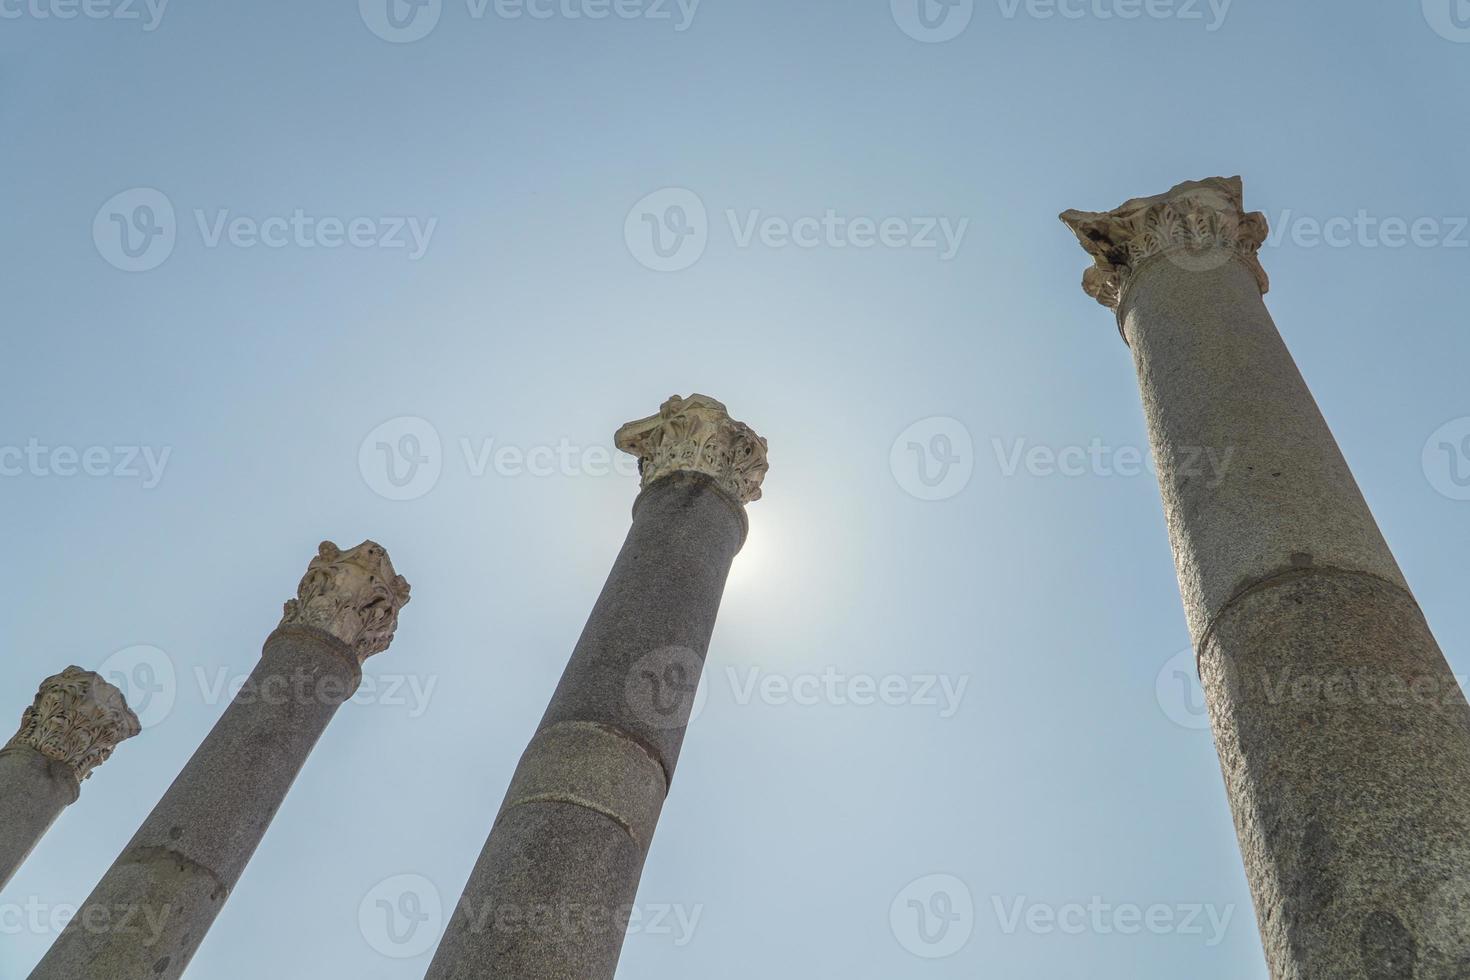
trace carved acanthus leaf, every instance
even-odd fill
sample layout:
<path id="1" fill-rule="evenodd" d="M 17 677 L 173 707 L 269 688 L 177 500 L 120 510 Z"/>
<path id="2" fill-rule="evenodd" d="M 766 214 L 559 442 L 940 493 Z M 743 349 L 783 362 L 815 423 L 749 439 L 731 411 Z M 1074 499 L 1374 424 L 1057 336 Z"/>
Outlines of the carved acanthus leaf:
<path id="1" fill-rule="evenodd" d="M 139 734 L 142 726 L 120 690 L 95 673 L 70 665 L 62 672 L 43 681 L 31 706 L 25 709 L 19 731 L 4 747 L 29 746 L 48 758 L 66 764 L 79 782 L 89 777 L 92 770 L 106 760 L 121 741 Z"/>
<path id="2" fill-rule="evenodd" d="M 1269 232 L 1266 217 L 1259 212 L 1244 213 L 1241 177 L 1217 177 L 1179 184 L 1166 193 L 1152 197 L 1134 199 L 1109 212 L 1066 211 L 1059 217 L 1077 236 L 1083 248 L 1094 258 L 1095 264 L 1084 272 L 1083 289 L 1101 304 L 1116 310 L 1130 275 L 1152 256 L 1180 250 L 1195 254 L 1222 248 L 1237 255 L 1251 268 L 1264 295 L 1270 283 L 1257 255 Z"/>
<path id="3" fill-rule="evenodd" d="M 721 489 L 742 504 L 761 498 L 761 485 L 768 468 L 766 441 L 743 423 L 731 419 L 723 403 L 707 396 L 693 393 L 688 399 L 675 395 L 665 402 L 657 415 L 621 426 L 615 437 L 616 447 L 637 457 L 643 487 L 680 470 L 709 475 Z"/>
<path id="4" fill-rule="evenodd" d="M 300 625 L 316 627 L 334 635 L 353 648 L 360 663 L 389 647 L 395 633 L 399 611 L 410 599 L 410 587 L 406 580 L 395 572 L 386 550 L 373 541 L 367 541 L 344 552 L 331 542 L 322 542 L 298 588 L 297 597 L 286 602 L 281 626 Z"/>

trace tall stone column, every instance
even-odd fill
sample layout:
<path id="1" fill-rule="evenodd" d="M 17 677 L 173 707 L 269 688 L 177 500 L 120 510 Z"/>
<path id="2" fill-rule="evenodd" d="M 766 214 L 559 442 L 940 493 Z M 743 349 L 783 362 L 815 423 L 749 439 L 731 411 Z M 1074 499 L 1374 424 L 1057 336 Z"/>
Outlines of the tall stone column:
<path id="1" fill-rule="evenodd" d="M 32 705 L 24 710 L 20 728 L 0 752 L 0 889 L 7 882 L 64 809 L 79 798 L 81 781 L 110 756 L 118 743 L 139 733 L 141 725 L 119 690 L 94 673 L 72 666 L 42 682 Z"/>
<path id="2" fill-rule="evenodd" d="M 1267 960 L 1277 980 L 1448 980 L 1470 976 L 1470 709 L 1262 299 L 1268 281 L 1256 254 L 1267 233 L 1264 215 L 1244 212 L 1239 177 L 1181 184 L 1161 196 L 1132 200 L 1112 212 L 1062 214 L 1096 264 L 1084 276 L 1084 290 L 1114 311 L 1136 365 L 1185 607 Z"/>
<path id="3" fill-rule="evenodd" d="M 339 707 L 359 687 L 362 661 L 389 646 L 396 628 L 399 609 L 409 600 L 409 584 L 395 573 L 385 549 L 370 541 L 346 551 L 324 542 L 301 581 L 296 598 L 287 602 L 281 623 L 265 642 L 261 660 L 208 736 L 31 975 L 32 980 L 173 980 L 182 974 L 216 918 L 320 735 Z"/>
<path id="4" fill-rule="evenodd" d="M 723 405 L 705 396 L 672 397 L 655 416 L 620 428 L 615 444 L 639 458 L 643 488 L 634 506 L 632 526 L 534 737 L 523 754 L 491 832 L 428 971 L 430 980 L 481 980 L 492 977 L 520 980 L 609 980 L 613 977 L 644 861 L 676 763 L 729 568 L 747 533 L 744 503 L 758 499 L 766 468 L 766 441 L 728 415 Z"/>

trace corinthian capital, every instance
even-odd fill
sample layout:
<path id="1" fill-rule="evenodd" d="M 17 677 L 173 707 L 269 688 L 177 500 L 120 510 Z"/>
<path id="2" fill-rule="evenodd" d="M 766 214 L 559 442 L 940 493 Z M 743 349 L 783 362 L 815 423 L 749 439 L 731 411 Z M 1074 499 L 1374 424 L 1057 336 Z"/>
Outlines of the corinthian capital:
<path id="1" fill-rule="evenodd" d="M 367 541 L 344 552 L 331 542 L 322 542 L 298 587 L 297 597 L 286 602 L 281 625 L 301 625 L 319 628 L 337 637 L 354 649 L 360 663 L 389 647 L 395 633 L 399 611 L 410 599 L 410 586 L 402 576 L 396 574 L 385 548 L 372 541 Z"/>
<path id="2" fill-rule="evenodd" d="M 638 457 L 641 483 L 644 487 L 665 476 L 682 471 L 701 473 L 713 478 L 718 487 L 742 504 L 761 498 L 761 485 L 768 468 L 766 440 L 755 434 L 746 424 L 731 419 L 722 403 L 707 396 L 693 393 L 688 399 L 675 395 L 665 402 L 657 415 L 621 426 L 614 438 L 617 448 Z"/>
<path id="3" fill-rule="evenodd" d="M 1256 255 L 1268 232 L 1266 217 L 1259 212 L 1244 213 L 1241 177 L 1235 177 L 1183 182 L 1162 195 L 1131 200 L 1111 211 L 1098 213 L 1069 210 L 1060 215 L 1096 263 L 1084 273 L 1082 289 L 1103 305 L 1116 310 L 1131 275 L 1147 260 L 1157 255 L 1172 254 L 1188 269 L 1213 265 L 1206 253 L 1221 250 L 1239 257 L 1253 272 L 1263 294 L 1268 290 L 1269 280 Z"/>
<path id="4" fill-rule="evenodd" d="M 139 720 L 127 705 L 123 693 L 94 673 L 72 665 L 43 681 L 32 705 L 24 710 L 20 729 L 4 747 L 29 746 L 48 758 L 66 764 L 79 782 L 88 778 L 92 770 L 106 760 L 120 742 L 141 732 Z"/>

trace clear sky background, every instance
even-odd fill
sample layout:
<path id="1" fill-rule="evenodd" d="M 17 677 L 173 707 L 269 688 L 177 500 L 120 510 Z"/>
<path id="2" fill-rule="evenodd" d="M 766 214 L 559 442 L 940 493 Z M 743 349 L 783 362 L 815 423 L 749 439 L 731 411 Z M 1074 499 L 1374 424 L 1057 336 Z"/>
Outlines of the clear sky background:
<path id="1" fill-rule="evenodd" d="M 418 980 L 488 831 L 496 808 L 624 536 L 637 479 L 607 470 L 612 431 L 676 393 L 708 392 L 770 440 L 771 471 L 725 597 L 696 719 L 647 865 L 622 978 L 1265 978 L 1265 968 L 1212 741 L 1174 659 L 1189 645 L 1155 483 L 1134 461 L 1146 443 L 1133 368 L 1110 315 L 1077 287 L 1087 259 L 1055 215 L 1068 207 L 1100 210 L 1210 174 L 1244 174 L 1247 205 L 1271 218 L 1269 304 L 1458 674 L 1470 673 L 1463 562 L 1470 538 L 1470 398 L 1467 388 L 1470 12 L 1463 0 L 1378 4 L 1093 0 L 1064 7 L 985 0 L 949 11 L 878 0 L 705 0 L 692 12 L 631 1 L 601 20 L 597 0 L 566 0 L 545 19 L 449 0 L 389 19 L 382 2 L 169 3 L 157 21 L 143 4 L 60 20 L 66 0 L 0 2 L 0 261 L 4 285 L 0 598 L 2 710 L 15 721 L 41 678 L 73 663 L 154 682 L 148 729 L 101 767 L 0 898 L 0 977 L 24 977 L 224 710 L 216 685 L 249 671 L 320 540 L 382 542 L 414 589 L 393 646 L 367 666 L 379 687 L 339 711 L 191 967 L 195 980 Z M 1017 448 L 1068 451 L 1069 473 L 1009 461 Z M 393 486 L 378 441 L 428 460 Z M 88 477 L 54 449 L 104 447 Z M 1153 907 L 1164 929 L 1125 934 L 1130 912 Z M 926 218 L 964 232 L 953 255 Z M 390 924 L 380 902 L 430 918 Z M 860 703 L 872 683 L 897 703 Z M 843 223 L 807 235 L 830 208 Z M 1393 230 L 1426 217 L 1416 242 Z M 1311 231 L 1338 218 L 1333 245 Z"/>

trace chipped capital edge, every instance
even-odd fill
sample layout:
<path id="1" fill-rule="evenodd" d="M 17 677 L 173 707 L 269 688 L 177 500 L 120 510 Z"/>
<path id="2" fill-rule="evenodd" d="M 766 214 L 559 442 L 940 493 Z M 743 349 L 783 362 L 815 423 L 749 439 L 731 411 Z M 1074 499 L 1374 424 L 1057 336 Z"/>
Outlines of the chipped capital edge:
<path id="1" fill-rule="evenodd" d="M 1084 272 L 1082 290 L 1116 313 L 1132 276 L 1148 259 L 1181 249 L 1200 251 L 1212 248 L 1226 248 L 1249 266 L 1263 295 L 1269 290 L 1269 279 L 1259 260 L 1258 251 L 1268 235 L 1268 221 L 1262 212 L 1244 212 L 1242 178 L 1235 176 L 1182 182 L 1161 195 L 1133 199 L 1108 212 L 1064 211 L 1059 218 L 1074 232 L 1084 250 L 1093 257 L 1095 264 Z"/>
<path id="2" fill-rule="evenodd" d="M 49 759 L 66 765 L 79 783 L 89 777 L 93 769 L 107 760 L 119 743 L 140 733 L 141 725 L 122 692 L 99 675 L 76 666 L 68 666 L 63 672 L 47 678 L 41 683 L 32 705 L 24 710 L 19 730 L 4 747 L 28 746 Z"/>
<path id="3" fill-rule="evenodd" d="M 388 649 L 396 630 L 399 611 L 410 599 L 410 586 L 403 576 L 396 574 L 386 550 L 374 541 L 369 540 L 344 551 L 329 541 L 322 542 L 299 585 L 296 598 L 286 601 L 280 626 L 306 626 L 323 630 L 345 643 L 354 651 L 360 664 L 369 657 Z"/>
<path id="4" fill-rule="evenodd" d="M 664 402 L 658 414 L 623 425 L 615 435 L 615 447 L 638 458 L 642 488 L 676 472 L 696 472 L 710 477 L 718 488 L 742 505 L 762 498 L 762 483 L 768 469 L 767 442 L 744 423 L 732 419 L 721 401 L 696 393 L 686 398 L 676 395 Z"/>

